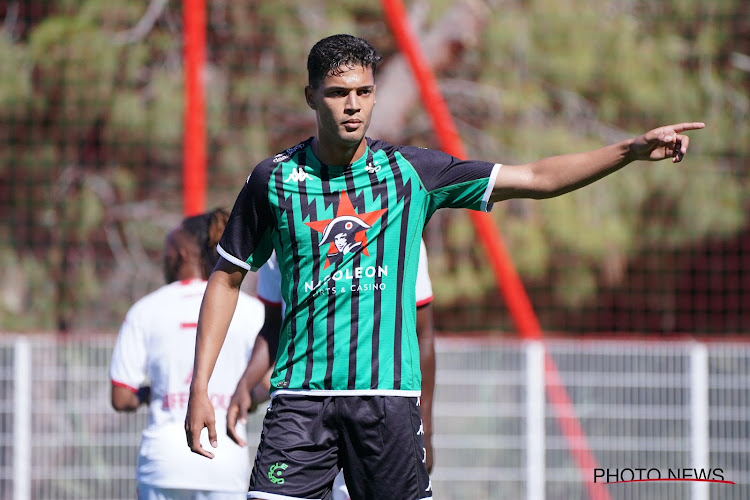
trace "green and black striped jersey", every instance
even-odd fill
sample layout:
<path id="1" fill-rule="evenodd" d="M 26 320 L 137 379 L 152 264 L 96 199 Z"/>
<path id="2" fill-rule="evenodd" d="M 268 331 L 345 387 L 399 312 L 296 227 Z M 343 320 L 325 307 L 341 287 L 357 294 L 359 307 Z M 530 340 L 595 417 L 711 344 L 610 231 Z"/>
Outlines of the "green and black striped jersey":
<path id="1" fill-rule="evenodd" d="M 416 330 L 415 288 L 422 230 L 437 208 L 449 207 L 490 210 L 489 198 L 499 164 L 461 160 L 438 151 L 408 146 L 397 146 L 368 138 L 366 154 L 349 166 L 331 166 L 320 163 L 311 150 L 312 138 L 256 165 L 236 201 L 219 246 L 220 255 L 244 269 L 257 270 L 275 249 L 282 276 L 282 294 L 286 308 L 271 384 L 273 392 L 290 391 L 324 395 L 341 394 L 419 395 L 421 384 L 420 361 Z"/>

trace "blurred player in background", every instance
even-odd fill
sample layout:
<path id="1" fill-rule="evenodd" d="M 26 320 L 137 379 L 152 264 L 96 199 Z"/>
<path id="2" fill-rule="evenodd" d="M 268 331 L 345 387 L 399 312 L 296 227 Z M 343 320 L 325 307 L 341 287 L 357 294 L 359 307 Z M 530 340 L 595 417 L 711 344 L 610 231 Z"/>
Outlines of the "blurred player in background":
<path id="1" fill-rule="evenodd" d="M 683 132 L 705 127 L 703 123 L 683 123 L 656 128 L 642 135 L 591 151 L 557 156 L 517 165 L 474 160 L 464 161 L 436 150 L 393 144 L 366 136 L 375 103 L 375 75 L 381 56 L 368 41 L 348 35 L 335 35 L 318 41 L 308 54 L 305 100 L 316 116 L 316 135 L 256 165 L 238 196 L 218 248 L 222 257 L 211 275 L 201 307 L 197 336 L 194 374 L 185 425 L 187 446 L 198 455 L 214 457 L 198 439 L 203 428 L 209 427 L 209 443 L 216 448 L 215 417 L 207 388 L 215 360 L 219 354 L 245 273 L 259 269 L 275 250 L 282 276 L 282 294 L 287 307 L 271 381 L 272 396 L 251 475 L 249 498 L 326 498 L 342 465 L 352 499 L 432 499 L 432 486 L 424 460 L 424 445 L 418 401 L 422 387 L 414 298 L 421 232 L 438 208 L 459 208 L 490 211 L 494 202 L 515 198 L 550 198 L 581 188 L 638 160 L 681 162 L 690 142 Z M 362 244 L 338 249 L 334 232 Z M 679 89 L 665 89 L 665 99 L 679 99 Z"/>
<path id="2" fill-rule="evenodd" d="M 281 294 L 282 280 L 277 260 L 274 255 L 258 270 L 257 289 L 258 298 L 265 304 L 265 319 L 264 326 L 257 338 L 250 361 L 231 400 L 227 414 L 227 430 L 233 441 L 242 446 L 246 445 L 245 440 L 235 431 L 238 421 L 245 426 L 247 413 L 254 410 L 260 403 L 268 399 L 268 390 L 262 391 L 263 384 L 271 384 L 266 376 L 275 359 L 281 325 L 284 315 L 285 305 Z M 417 324 L 417 334 L 419 342 L 422 377 L 422 394 L 420 399 L 425 445 L 424 458 L 429 473 L 433 469 L 432 433 L 432 408 L 435 379 L 435 354 L 432 307 L 433 293 L 429 275 L 426 249 L 423 240 L 420 246 L 420 256 L 416 288 Z M 342 472 L 339 472 L 334 483 L 332 500 L 349 500 L 349 496 Z"/>
<path id="3" fill-rule="evenodd" d="M 246 498 L 250 467 L 249 451 L 227 440 L 213 462 L 207 462 L 184 447 L 184 422 L 188 398 L 188 390 L 192 374 L 196 327 L 200 305 L 207 283 L 207 279 L 218 258 L 216 247 L 229 215 L 226 210 L 217 209 L 211 212 L 187 218 L 166 237 L 163 263 L 166 285 L 136 302 L 128 312 L 120 330 L 111 361 L 110 376 L 112 384 L 111 401 L 115 411 L 133 412 L 142 404 L 149 404 L 149 418 L 147 427 L 142 434 L 137 466 L 137 487 L 139 500 L 237 500 Z M 238 306 L 228 330 L 227 347 L 218 358 L 208 389 L 209 396 L 220 417 L 217 425 L 224 426 L 224 415 L 235 387 L 249 359 L 256 336 L 263 323 L 263 305 L 256 299 L 241 292 Z M 240 436 L 245 436 L 245 427 L 232 431 Z"/>

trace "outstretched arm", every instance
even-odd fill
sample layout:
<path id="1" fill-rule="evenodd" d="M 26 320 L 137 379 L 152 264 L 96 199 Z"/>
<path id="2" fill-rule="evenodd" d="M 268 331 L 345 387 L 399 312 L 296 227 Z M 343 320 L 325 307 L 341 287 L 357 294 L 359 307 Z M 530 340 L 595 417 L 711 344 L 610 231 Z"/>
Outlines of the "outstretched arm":
<path id="1" fill-rule="evenodd" d="M 264 324 L 256 339 L 251 356 L 245 371 L 239 381 L 228 406 L 226 419 L 227 425 L 227 433 L 234 442 L 244 447 L 246 443 L 235 430 L 237 422 L 245 424 L 247 420 L 246 416 L 248 412 L 253 411 L 259 403 L 269 398 L 269 371 L 273 365 L 275 357 L 282 317 L 280 306 L 266 304 Z"/>
<path id="2" fill-rule="evenodd" d="M 702 122 L 691 122 L 659 127 L 640 136 L 592 151 L 551 157 L 518 166 L 504 165 L 498 172 L 491 197 L 492 202 L 513 198 L 531 198 L 538 199 L 554 197 L 580 188 L 606 176 L 637 160 L 659 161 L 671 157 L 673 163 L 680 162 L 688 150 L 689 138 L 682 132 L 705 128 Z"/>
<path id="3" fill-rule="evenodd" d="M 185 425 L 186 436 L 188 445 L 192 451 L 212 459 L 214 455 L 200 445 L 200 433 L 204 427 L 208 428 L 208 437 L 212 447 L 217 447 L 217 437 L 214 412 L 207 393 L 207 386 L 226 335 L 237 304 L 241 284 L 246 271 L 221 257 L 208 281 L 201 306 L 198 322 L 194 364 Z"/>

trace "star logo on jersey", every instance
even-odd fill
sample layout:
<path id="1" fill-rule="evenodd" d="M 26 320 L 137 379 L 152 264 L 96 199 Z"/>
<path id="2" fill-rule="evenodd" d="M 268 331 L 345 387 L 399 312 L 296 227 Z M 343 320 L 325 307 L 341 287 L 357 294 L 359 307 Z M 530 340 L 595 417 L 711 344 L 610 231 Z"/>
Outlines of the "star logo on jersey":
<path id="1" fill-rule="evenodd" d="M 346 254 L 361 250 L 364 255 L 368 255 L 366 232 L 388 209 L 381 209 L 361 214 L 357 214 L 346 192 L 342 190 L 336 216 L 336 218 L 304 223 L 309 227 L 322 234 L 319 246 L 330 244 L 324 269 L 333 264 L 340 262 Z"/>

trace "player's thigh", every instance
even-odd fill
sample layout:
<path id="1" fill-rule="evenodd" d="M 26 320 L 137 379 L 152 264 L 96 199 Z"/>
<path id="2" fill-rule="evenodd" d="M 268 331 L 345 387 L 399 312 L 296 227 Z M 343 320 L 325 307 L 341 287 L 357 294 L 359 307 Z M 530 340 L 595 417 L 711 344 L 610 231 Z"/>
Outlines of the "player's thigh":
<path id="1" fill-rule="evenodd" d="M 432 497 L 431 485 L 425 462 L 424 434 L 417 397 L 377 396 L 375 397 L 349 398 L 341 403 L 349 407 L 339 409 L 340 418 L 347 416 L 346 430 L 342 431 L 343 457 L 342 464 L 350 496 L 354 500 L 374 498 L 398 498 L 402 500 L 416 500 Z"/>
<path id="2" fill-rule="evenodd" d="M 251 476 L 249 498 L 268 498 L 276 495 L 280 498 L 325 498 L 330 493 L 334 479 L 338 471 L 338 432 L 332 415 L 331 397 L 317 397 L 281 395 L 274 398 L 265 416 L 262 434 Z"/>

